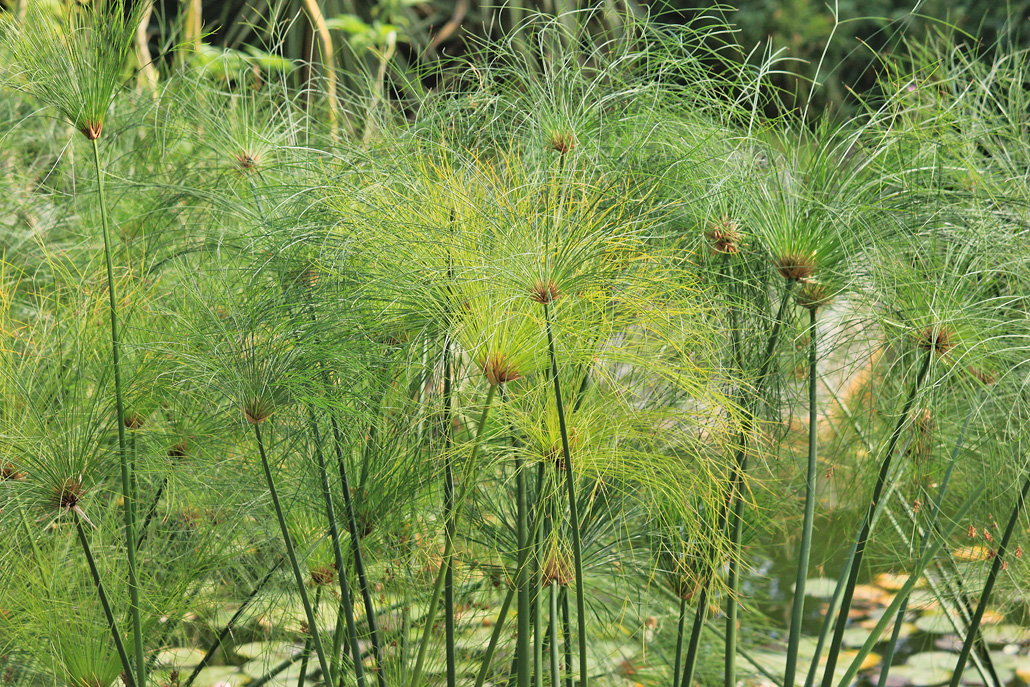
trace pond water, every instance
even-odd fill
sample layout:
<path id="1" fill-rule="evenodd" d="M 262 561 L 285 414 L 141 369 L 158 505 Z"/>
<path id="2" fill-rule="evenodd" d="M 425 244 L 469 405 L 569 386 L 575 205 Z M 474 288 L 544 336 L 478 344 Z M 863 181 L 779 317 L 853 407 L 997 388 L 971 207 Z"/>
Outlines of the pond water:
<path id="1" fill-rule="evenodd" d="M 975 606 L 982 579 L 990 565 L 990 550 L 984 546 L 966 546 L 952 552 L 953 564 L 930 570 L 918 581 L 911 595 L 886 687 L 933 687 L 951 682 L 962 640 L 950 618 L 961 618 L 957 590 L 965 591 L 970 606 Z M 763 614 L 771 623 L 766 641 L 749 654 L 754 663 L 738 658 L 738 666 L 745 683 L 757 687 L 772 687 L 775 683 L 756 669 L 755 663 L 780 680 L 784 671 L 787 630 L 795 580 L 796 541 L 765 550 L 753 563 L 753 572 L 742 589 L 754 612 Z M 986 678 L 970 659 L 960 681 L 965 685 L 1008 685 L 1021 687 L 1030 683 L 1030 634 L 1023 600 L 1001 591 L 984 616 L 981 632 L 987 653 L 978 657 Z M 799 675 L 802 682 L 808 670 L 826 610 L 836 585 L 836 576 L 845 564 L 852 535 L 846 528 L 856 521 L 850 514 L 835 520 L 825 518 L 816 524 L 809 581 L 806 585 L 806 599 Z M 863 567 L 844 638 L 845 654 L 841 656 L 836 673 L 838 681 L 908 577 L 904 562 L 897 556 L 876 558 L 874 553 Z M 881 641 L 863 665 L 855 684 L 870 687 L 877 685 L 885 651 L 895 622 L 890 621 Z"/>

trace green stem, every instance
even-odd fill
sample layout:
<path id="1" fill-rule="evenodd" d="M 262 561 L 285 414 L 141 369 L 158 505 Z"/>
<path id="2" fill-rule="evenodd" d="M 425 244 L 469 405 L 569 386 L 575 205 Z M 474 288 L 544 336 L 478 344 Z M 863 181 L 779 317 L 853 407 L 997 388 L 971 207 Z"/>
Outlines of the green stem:
<path id="1" fill-rule="evenodd" d="M 310 636 L 305 639 L 300 668 L 300 673 L 297 680 L 297 687 L 304 687 L 306 679 L 307 667 L 311 652 L 311 645 L 312 641 Z M 316 589 L 315 598 L 313 604 L 314 611 L 317 613 L 322 591 L 322 587 L 320 584 Z M 317 633 L 317 628 L 310 628 L 311 634 Z"/>
<path id="2" fill-rule="evenodd" d="M 123 641 L 110 605 L 108 597 L 101 579 L 85 532 L 82 525 L 82 517 L 77 514 L 75 520 L 78 537 L 83 550 L 103 609 L 128 683 L 127 687 L 135 687 L 132 669 Z"/>
<path id="3" fill-rule="evenodd" d="M 519 687 L 530 687 L 530 673 L 531 602 L 528 527 L 528 502 L 526 478 L 523 458 L 517 450 L 515 457 L 517 520 L 517 566 L 515 578 L 515 586 L 517 590 L 516 683 Z"/>
<path id="4" fill-rule="evenodd" d="M 265 450 L 259 424 L 255 423 L 253 427 L 267 483 L 280 528 L 289 561 L 291 565 L 309 626 L 312 631 L 312 639 L 322 672 L 325 684 L 333 685 L 332 675 L 321 640 L 313 610 L 307 594 L 305 580 L 298 563 L 293 543 L 279 498 Z M 345 571 L 341 570 L 337 574 L 344 575 Z"/>
<path id="5" fill-rule="evenodd" d="M 753 427 L 756 409 L 752 407 L 746 413 L 735 456 L 731 479 L 729 518 L 730 542 L 729 570 L 727 579 L 728 589 L 726 616 L 726 631 L 724 665 L 724 687 L 736 687 L 736 656 L 739 584 L 740 580 L 739 562 L 742 533 L 744 504 L 743 483 L 747 468 L 747 447 Z M 776 317 L 773 323 L 755 383 L 755 405 L 761 396 L 782 326 L 783 318 L 795 281 L 789 280 L 786 284 Z"/>
<path id="6" fill-rule="evenodd" d="M 108 286 L 113 372 L 115 388 L 116 412 L 124 521 L 124 532 L 128 569 L 128 582 L 130 601 L 130 614 L 134 643 L 136 668 L 135 682 L 138 687 L 146 687 L 146 666 L 144 652 L 137 572 L 134 509 L 132 489 L 132 479 L 126 445 L 123 397 L 121 375 L 117 298 L 113 274 L 112 251 L 103 175 L 97 140 L 92 140 L 102 222 L 105 262 Z"/>
<path id="7" fill-rule="evenodd" d="M 682 659 L 683 642 L 685 625 L 686 607 L 686 598 L 681 596 L 678 621 L 677 638 L 673 676 L 673 683 L 672 687 L 679 687 L 680 683 L 680 671 Z"/>
<path id="8" fill-rule="evenodd" d="M 571 668 L 572 662 L 572 639 L 569 598 L 567 585 L 562 587 L 561 594 L 562 618 L 562 639 L 564 654 L 564 663 L 566 671 L 565 687 L 574 687 L 574 681 Z"/>
<path id="9" fill-rule="evenodd" d="M 558 601 L 559 593 L 557 580 L 553 580 L 550 585 L 550 619 L 549 626 L 550 630 L 549 635 L 550 653 L 551 687 L 557 687 L 560 685 L 561 676 L 560 669 L 560 659 L 558 639 L 558 626 L 560 621 Z"/>
<path id="10" fill-rule="evenodd" d="M 1024 508 L 1027 495 L 1030 490 L 1030 472 L 1028 472 L 1016 504 L 1012 511 L 1000 544 L 995 556 L 983 589 L 975 612 L 969 624 L 964 642 L 950 682 L 950 687 L 957 687 L 974 643 L 977 638 L 980 625 L 985 611 L 993 590 L 994 585 L 1001 570 L 1010 540 L 1016 524 Z"/>
<path id="11" fill-rule="evenodd" d="M 952 451 L 948 467 L 940 483 L 938 491 L 930 508 L 929 521 L 923 533 L 916 554 L 921 555 L 927 544 L 931 535 L 936 532 L 938 515 L 957 460 L 958 452 L 964 440 L 975 406 L 971 405 L 957 441 Z M 883 655 L 881 671 L 878 680 L 877 687 L 885 687 L 891 666 L 900 637 L 900 633 L 908 608 L 909 601 L 907 597 L 899 609 L 895 621 L 891 638 Z M 942 574 L 941 579 L 946 584 L 948 579 Z M 918 521 L 913 517 L 913 524 L 917 525 Z"/>
<path id="12" fill-rule="evenodd" d="M 494 627 L 478 674 L 475 682 L 474 687 L 482 687 L 488 674 L 499 640 L 511 603 L 516 593 L 515 587 L 510 587 L 503 601 L 498 617 L 497 621 Z"/>
<path id="13" fill-rule="evenodd" d="M 794 687 L 805 599 L 805 588 L 808 575 L 812 537 L 817 479 L 817 455 L 818 433 L 817 400 L 817 307 L 810 307 L 809 378 L 809 435 L 806 490 L 803 526 L 799 552 L 798 564 L 787 651 L 787 660 L 783 683 L 784 687 Z"/>
<path id="14" fill-rule="evenodd" d="M 331 493 L 321 438 L 314 409 L 310 409 L 310 422 L 321 489 L 323 498 L 340 589 L 342 607 L 351 641 L 351 650 L 354 661 L 355 678 L 359 687 L 363 687 L 365 683 L 364 668 L 359 647 L 353 607 L 337 524 L 337 519 Z M 336 669 L 338 656 L 334 648 L 332 659 L 332 668 Z M 333 684 L 327 680 L 326 685 Z"/>
<path id="15" fill-rule="evenodd" d="M 136 542 L 137 551 L 141 549 L 148 535 L 149 530 L 149 526 L 152 521 L 161 497 L 167 485 L 168 480 L 166 476 L 162 481 L 152 500 L 142 524 L 139 535 Z"/>
<path id="16" fill-rule="evenodd" d="M 449 518 L 454 508 L 454 491 L 453 468 L 450 452 L 452 441 L 452 372 L 450 350 L 450 339 L 448 335 L 444 341 L 443 424 L 445 473 L 444 478 L 444 507 L 445 517 L 451 529 L 446 535 L 449 539 L 455 535 L 453 528 L 456 523 Z M 444 599 L 447 676 L 447 687 L 456 687 L 455 624 L 455 609 L 453 568 L 448 560 L 445 581 Z"/>
<path id="17" fill-rule="evenodd" d="M 687 650 L 680 687 L 690 687 L 693 681 L 693 677 L 698 657 L 701 631 L 705 627 L 708 604 L 708 588 L 703 586 L 700 591 L 693 624 Z"/>
<path id="18" fill-rule="evenodd" d="M 193 670 L 182 687 L 190 687 L 203 668 L 206 667 L 223 641 L 230 633 L 256 596 L 282 564 L 281 558 L 264 576 L 258 583 L 222 629 L 201 660 Z"/>
<path id="19" fill-rule="evenodd" d="M 924 360 L 904 405 L 888 444 L 874 488 L 868 511 L 856 542 L 855 552 L 842 599 L 831 644 L 827 656 L 827 662 L 821 687 L 832 687 L 835 667 L 840 650 L 851 604 L 865 548 L 869 538 L 875 512 L 892 463 L 892 458 L 906 422 L 919 390 L 929 370 L 934 352 L 930 346 L 925 353 Z"/>
<path id="20" fill-rule="evenodd" d="M 588 681 L 586 618 L 583 582 L 582 550 L 574 474 L 572 468 L 569 438 L 561 392 L 555 348 L 551 315 L 548 303 L 543 305 L 557 412 L 561 437 L 568 498 L 573 548 L 576 589 L 580 687 L 587 687 Z"/>
<path id="21" fill-rule="evenodd" d="M 457 501 L 445 528 L 446 539 L 442 565 L 435 582 L 425 620 L 425 624 L 414 669 L 409 683 L 410 687 L 419 687 L 425 663 L 428 646 L 431 640 L 440 598 L 449 562 L 453 555 L 454 536 L 450 536 L 450 523 L 459 519 L 464 498 Z M 490 385 L 477 427 L 476 435 L 469 461 L 463 473 L 462 488 L 462 497 L 467 493 L 481 444 L 481 440 L 497 386 Z"/>

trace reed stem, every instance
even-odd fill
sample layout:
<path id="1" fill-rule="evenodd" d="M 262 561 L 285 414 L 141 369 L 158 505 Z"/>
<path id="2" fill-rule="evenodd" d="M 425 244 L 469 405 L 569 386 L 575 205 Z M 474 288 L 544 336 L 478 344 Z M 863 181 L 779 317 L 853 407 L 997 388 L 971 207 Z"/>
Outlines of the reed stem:
<path id="1" fill-rule="evenodd" d="M 570 521 L 572 536 L 576 590 L 580 687 L 587 687 L 588 681 L 586 617 L 583 583 L 582 550 L 574 474 L 572 469 L 570 444 L 560 385 L 553 333 L 552 318 L 548 303 L 543 303 L 547 336 L 556 405 L 562 442 L 563 456 L 569 506 Z"/>
<path id="2" fill-rule="evenodd" d="M 259 423 L 254 423 L 253 428 L 269 491 L 271 496 L 289 561 L 291 565 L 309 626 L 312 630 L 312 639 L 324 680 L 328 686 L 334 683 L 330 669 L 317 627 L 316 619 L 306 589 L 305 580 L 298 563 L 293 543 L 281 505 L 264 446 Z M 341 570 L 338 574 L 343 575 L 345 571 Z"/>
<path id="3" fill-rule="evenodd" d="M 182 687 L 190 687 L 204 667 L 206 667 L 224 640 L 230 633 L 256 596 L 282 564 L 281 560 L 271 567 L 250 593 L 219 633 L 205 654 L 184 683 Z"/>
<path id="4" fill-rule="evenodd" d="M 736 654 L 738 611 L 737 597 L 739 593 L 740 571 L 740 548 L 742 535 L 744 502 L 743 495 L 743 483 L 747 468 L 747 445 L 754 427 L 754 415 L 758 400 L 761 396 L 782 327 L 783 318 L 795 281 L 788 279 L 770 334 L 755 383 L 755 399 L 746 413 L 735 456 L 731 477 L 729 517 L 727 521 L 730 532 L 730 546 L 729 569 L 727 579 L 728 589 L 724 665 L 724 686 L 736 687 Z"/>
<path id="5" fill-rule="evenodd" d="M 492 631 L 488 646 L 475 682 L 474 687 L 482 687 L 489 672 L 489 669 L 499 641 L 501 632 L 505 622 L 512 601 L 516 593 L 516 588 L 513 586 L 508 589 L 500 610 L 497 621 Z"/>
<path id="6" fill-rule="evenodd" d="M 559 687 L 561 679 L 560 662 L 558 636 L 558 626 L 560 621 L 558 601 L 559 593 L 557 580 L 552 580 L 550 587 L 550 617 L 549 630 L 551 683 L 551 687 Z"/>
<path id="7" fill-rule="evenodd" d="M 999 547 L 994 556 L 991 568 L 980 596 L 978 604 L 969 625 L 949 687 L 957 687 L 960 681 L 972 648 L 979 634 L 979 628 L 996 581 L 1004 562 L 1004 558 L 1016 524 L 1024 508 L 1027 495 L 1030 490 L 1030 471 L 1026 476 L 1016 504 L 1011 513 Z"/>
<path id="8" fill-rule="evenodd" d="M 363 687 L 365 683 L 364 668 L 359 647 L 353 606 L 337 523 L 337 518 L 331 492 L 321 438 L 314 409 L 310 409 L 310 422 L 320 483 L 329 529 L 330 539 L 336 565 L 341 597 L 341 604 L 351 641 L 351 650 L 354 661 L 355 678 L 359 687 Z M 333 670 L 339 665 L 335 637 L 331 663 Z M 315 592 L 321 592 L 320 586 Z"/>
<path id="9" fill-rule="evenodd" d="M 817 480 L 818 413 L 817 402 L 817 307 L 810 307 L 810 330 L 808 379 L 809 383 L 809 435 L 805 502 L 802 534 L 798 556 L 798 564 L 788 641 L 787 660 L 784 676 L 783 687 L 794 687 L 806 595 L 805 590 L 810 559 Z"/>
<path id="10" fill-rule="evenodd" d="M 855 551 L 841 603 L 832 640 L 827 656 L 827 662 L 823 676 L 822 687 L 832 687 L 834 672 L 841 646 L 851 604 L 865 548 L 869 538 L 876 510 L 891 467 L 893 455 L 918 392 L 929 370 L 934 352 L 933 347 L 928 347 L 923 362 L 916 379 L 906 399 L 896 425 L 890 437 L 873 492 L 868 511 L 856 542 Z"/>
<path id="11" fill-rule="evenodd" d="M 680 683 L 680 670 L 682 663 L 683 638 L 684 634 L 686 610 L 686 598 L 680 597 L 680 603 L 678 621 L 676 648 L 673 675 L 673 683 L 672 687 L 679 687 Z"/>
<path id="12" fill-rule="evenodd" d="M 451 539 L 455 533 L 453 528 L 456 523 L 449 518 L 454 508 L 454 491 L 453 468 L 450 452 L 452 441 L 452 422 L 451 418 L 452 404 L 452 370 L 450 350 L 450 336 L 444 340 L 443 360 L 444 364 L 443 397 L 444 412 L 443 423 L 445 473 L 444 478 L 444 507 L 445 517 L 451 530 L 446 535 Z M 446 657 L 447 667 L 447 687 L 456 687 L 455 624 L 454 578 L 452 565 L 448 561 L 445 579 L 444 598 Z"/>
<path id="13" fill-rule="evenodd" d="M 456 522 L 460 516 L 463 499 L 458 499 L 445 528 L 445 546 L 442 563 L 431 596 L 419 649 L 409 685 L 413 687 L 419 687 L 425 663 L 428 646 L 432 638 L 432 633 L 449 562 L 453 555 L 454 537 L 450 535 L 452 522 Z M 497 385 L 490 385 L 478 423 L 473 447 L 467 466 L 463 472 L 462 489 L 462 496 L 465 496 L 469 488 L 469 482 L 473 474 L 483 434 L 493 399 L 497 389 Z"/>
<path id="14" fill-rule="evenodd" d="M 130 604 L 129 610 L 132 628 L 136 668 L 135 682 L 138 687 L 146 687 L 146 667 L 143 644 L 136 557 L 136 546 L 132 478 L 126 444 L 123 393 L 121 374 L 118 311 L 115 282 L 113 276 L 112 250 L 104 182 L 104 176 L 101 164 L 97 139 L 91 140 L 98 183 L 98 191 L 102 223 L 105 263 L 108 286 L 113 371 L 115 390 L 117 431 L 123 503 L 124 533 L 127 561 Z"/>
<path id="15" fill-rule="evenodd" d="M 107 595 L 101 579 L 85 532 L 82 525 L 82 516 L 76 514 L 75 519 L 77 533 L 103 609 L 127 680 L 127 687 L 136 687 L 130 662 Z"/>

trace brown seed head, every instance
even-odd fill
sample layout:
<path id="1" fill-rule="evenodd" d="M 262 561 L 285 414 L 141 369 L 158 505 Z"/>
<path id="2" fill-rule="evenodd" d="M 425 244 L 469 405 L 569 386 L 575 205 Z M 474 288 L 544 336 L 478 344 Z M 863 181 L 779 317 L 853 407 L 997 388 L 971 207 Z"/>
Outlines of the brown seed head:
<path id="1" fill-rule="evenodd" d="M 54 502 L 58 508 L 66 510 L 77 510 L 81 500 L 88 491 L 83 485 L 79 478 L 73 477 L 63 481 L 60 486 L 53 488 Z"/>
<path id="2" fill-rule="evenodd" d="M 334 580 L 336 571 L 334 567 L 330 565 L 325 565 L 314 568 L 310 572 L 312 583 L 317 586 L 323 586 L 331 584 Z"/>
<path id="3" fill-rule="evenodd" d="M 99 138 L 102 132 L 103 124 L 102 122 L 85 122 L 80 125 L 79 130 L 89 141 L 97 140 Z"/>
<path id="4" fill-rule="evenodd" d="M 575 134 L 570 131 L 565 131 L 555 130 L 550 133 L 548 143 L 549 147 L 560 154 L 563 155 L 577 147 L 578 143 Z"/>
<path id="5" fill-rule="evenodd" d="M 710 241 L 713 252 L 720 254 L 738 254 L 740 249 L 741 236 L 737 222 L 724 214 L 718 221 L 712 223 L 705 233 L 706 238 Z"/>
<path id="6" fill-rule="evenodd" d="M 134 412 L 130 412 L 125 415 L 124 420 L 125 427 L 130 430 L 136 430 L 141 428 L 144 423 L 144 419 L 142 415 Z"/>
<path id="7" fill-rule="evenodd" d="M 0 463 L 0 482 L 8 480 L 18 480 L 20 481 L 25 479 L 25 474 L 17 469 L 14 465 L 8 462 Z"/>
<path id="8" fill-rule="evenodd" d="M 182 440 L 170 447 L 167 452 L 168 457 L 176 461 L 184 459 L 187 455 L 189 446 L 186 440 Z"/>
<path id="9" fill-rule="evenodd" d="M 552 550 L 547 556 L 541 570 L 542 581 L 544 585 L 548 585 L 552 582 L 556 582 L 560 586 L 567 586 L 574 578 L 574 572 L 569 558 L 558 551 Z"/>
<path id="10" fill-rule="evenodd" d="M 254 396 L 244 402 L 241 409 L 247 421 L 251 424 L 260 424 L 273 414 L 274 410 L 274 406 L 268 399 L 258 396 Z"/>
<path id="11" fill-rule="evenodd" d="M 241 152 L 236 155 L 234 159 L 234 164 L 240 171 L 247 172 L 257 167 L 260 161 L 259 155 L 255 153 L 245 152 Z"/>
<path id="12" fill-rule="evenodd" d="M 495 386 L 503 383 L 507 383 L 518 379 L 522 376 L 510 359 L 502 353 L 489 353 L 481 364 L 483 372 L 490 384 Z"/>
<path id="13" fill-rule="evenodd" d="M 802 283 L 810 282 L 816 270 L 814 254 L 809 255 L 786 253 L 774 258 L 773 263 L 778 272 L 787 280 Z"/>
<path id="14" fill-rule="evenodd" d="M 933 351 L 939 356 L 945 355 L 954 345 L 953 336 L 950 330 L 940 325 L 937 325 L 924 328 L 915 333 L 916 341 L 916 345 L 926 351 Z"/>
<path id="15" fill-rule="evenodd" d="M 555 302 L 561 295 L 556 285 L 552 282 L 536 281 L 529 291 L 530 296 L 533 301 L 542 304 L 549 304 Z"/>
<path id="16" fill-rule="evenodd" d="M 800 306 L 809 310 L 815 310 L 832 302 L 833 294 L 827 286 L 814 281 L 803 282 L 801 288 L 795 291 L 794 296 L 795 300 Z"/>

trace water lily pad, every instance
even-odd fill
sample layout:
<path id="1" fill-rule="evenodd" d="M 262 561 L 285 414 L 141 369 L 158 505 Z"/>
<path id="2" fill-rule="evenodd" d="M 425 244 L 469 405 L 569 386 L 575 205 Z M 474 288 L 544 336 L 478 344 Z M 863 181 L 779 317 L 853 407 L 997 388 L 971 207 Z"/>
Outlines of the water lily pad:
<path id="1" fill-rule="evenodd" d="M 821 577 L 806 580 L 805 585 L 805 595 L 820 598 L 829 598 L 833 596 L 837 584 L 837 580 Z"/>
<path id="2" fill-rule="evenodd" d="M 922 616 L 915 621 L 916 628 L 923 632 L 930 634 L 947 634 L 952 633 L 956 630 L 948 618 L 943 612 L 935 611 L 926 614 Z"/>
<path id="3" fill-rule="evenodd" d="M 274 655 L 282 659 L 292 656 L 300 650 L 298 646 L 287 642 L 253 642 L 237 645 L 234 649 L 235 654 L 241 658 L 252 659 L 262 656 L 269 656 Z"/>
<path id="4" fill-rule="evenodd" d="M 930 589 L 915 589 L 910 594 L 908 600 L 908 605 L 909 609 L 921 611 L 936 610 L 939 606 L 939 602 L 935 594 Z"/>
<path id="5" fill-rule="evenodd" d="M 241 687 L 251 681 L 250 677 L 240 672 L 234 666 L 216 666 L 204 668 L 198 675 L 196 679 L 193 683 L 195 687 L 213 687 L 218 684 L 223 684 L 229 687 Z"/>
<path id="6" fill-rule="evenodd" d="M 951 669 L 940 667 L 920 667 L 907 665 L 893 667 L 889 675 L 897 680 L 904 680 L 906 684 L 913 685 L 917 687 L 932 687 L 945 684 L 950 680 L 953 674 Z"/>
<path id="7" fill-rule="evenodd" d="M 991 549 L 984 546 L 969 546 L 956 549 L 952 552 L 953 557 L 960 561 L 982 561 L 987 560 L 990 556 Z"/>
<path id="8" fill-rule="evenodd" d="M 853 601 L 857 603 L 861 603 L 878 606 L 884 606 L 889 605 L 895 594 L 873 585 L 857 585 L 854 589 Z"/>
<path id="9" fill-rule="evenodd" d="M 885 572 L 877 574 L 874 578 L 873 583 L 882 589 L 895 592 L 901 590 L 911 577 L 906 573 L 895 574 L 893 573 Z M 916 586 L 924 584 L 923 580 L 918 580 Z"/>
<path id="10" fill-rule="evenodd" d="M 1030 629 L 1011 624 L 998 624 L 981 628 L 981 633 L 985 641 L 991 645 L 999 645 L 1018 644 L 1030 640 Z"/>
<path id="11" fill-rule="evenodd" d="M 914 654 L 907 659 L 905 665 L 915 668 L 947 668 L 950 672 L 954 667 L 957 661 L 957 655 L 951 652 L 937 651 L 928 651 Z"/>
<path id="12" fill-rule="evenodd" d="M 158 653 L 157 658 L 157 663 L 162 666 L 181 668 L 190 668 L 199 664 L 205 653 L 205 651 L 195 647 L 177 647 L 163 650 Z"/>
<path id="13" fill-rule="evenodd" d="M 976 686 L 992 684 L 989 674 L 986 682 L 975 666 L 968 664 L 962 675 L 961 682 L 963 684 Z M 995 670 L 1001 683 L 1006 684 L 1010 683 L 1018 674 L 1016 670 L 1007 667 L 1001 668 L 995 666 Z"/>

